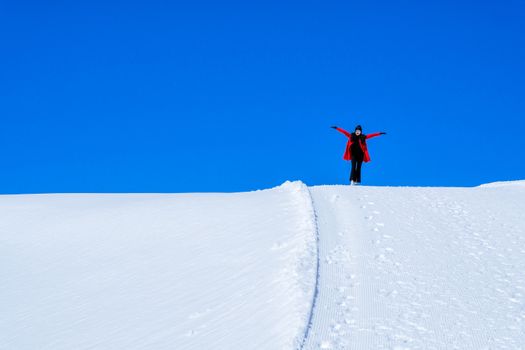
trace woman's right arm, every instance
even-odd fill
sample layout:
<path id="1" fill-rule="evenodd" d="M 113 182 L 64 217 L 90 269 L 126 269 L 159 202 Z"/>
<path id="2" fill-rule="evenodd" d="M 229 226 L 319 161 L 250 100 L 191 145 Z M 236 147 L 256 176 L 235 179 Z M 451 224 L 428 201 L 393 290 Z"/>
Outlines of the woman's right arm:
<path id="1" fill-rule="evenodd" d="M 350 138 L 351 136 L 351 134 L 345 130 L 336 126 L 333 126 L 331 127 L 345 135 L 346 137 Z"/>

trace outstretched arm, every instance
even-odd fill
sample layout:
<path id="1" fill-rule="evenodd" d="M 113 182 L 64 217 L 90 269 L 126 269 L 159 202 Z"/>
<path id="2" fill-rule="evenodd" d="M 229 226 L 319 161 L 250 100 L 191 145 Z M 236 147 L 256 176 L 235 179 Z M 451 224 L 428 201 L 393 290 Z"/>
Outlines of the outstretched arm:
<path id="1" fill-rule="evenodd" d="M 387 133 L 385 132 L 380 132 L 378 133 L 367 134 L 366 136 L 366 139 L 368 139 L 379 136 L 384 135 Z"/>
<path id="2" fill-rule="evenodd" d="M 351 136 L 351 134 L 347 132 L 347 131 L 336 126 L 332 126 L 332 128 L 340 132 L 346 136 L 346 137 L 350 138 Z"/>

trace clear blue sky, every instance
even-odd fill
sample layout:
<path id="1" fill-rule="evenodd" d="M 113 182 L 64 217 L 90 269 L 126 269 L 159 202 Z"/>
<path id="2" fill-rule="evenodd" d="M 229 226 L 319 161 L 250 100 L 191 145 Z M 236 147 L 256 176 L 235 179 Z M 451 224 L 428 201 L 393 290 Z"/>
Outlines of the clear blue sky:
<path id="1" fill-rule="evenodd" d="M 352 130 L 356 124 L 363 124 L 364 132 L 387 131 L 388 135 L 368 141 L 373 162 L 364 165 L 363 183 L 373 185 L 470 186 L 490 181 L 525 179 L 525 5 L 523 1 L 295 1 L 291 2 L 97 1 L 0 1 L 0 193 L 83 192 L 163 192 L 242 191 L 272 187 L 288 180 L 302 179 L 309 185 L 347 183 L 349 166 L 342 158 L 346 138 L 328 127 L 335 125 Z"/>

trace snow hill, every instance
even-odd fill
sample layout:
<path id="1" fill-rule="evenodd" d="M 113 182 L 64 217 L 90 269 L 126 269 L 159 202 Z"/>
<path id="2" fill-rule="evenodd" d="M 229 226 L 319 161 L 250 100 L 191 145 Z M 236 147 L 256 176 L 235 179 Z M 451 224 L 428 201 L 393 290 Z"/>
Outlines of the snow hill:
<path id="1" fill-rule="evenodd" d="M 476 188 L 412 188 L 327 186 L 309 187 L 295 181 L 270 190 L 229 194 L 141 194 L 109 195 L 89 194 L 0 196 L 0 349 L 191 349 L 525 349 L 525 181 L 484 185 Z"/>

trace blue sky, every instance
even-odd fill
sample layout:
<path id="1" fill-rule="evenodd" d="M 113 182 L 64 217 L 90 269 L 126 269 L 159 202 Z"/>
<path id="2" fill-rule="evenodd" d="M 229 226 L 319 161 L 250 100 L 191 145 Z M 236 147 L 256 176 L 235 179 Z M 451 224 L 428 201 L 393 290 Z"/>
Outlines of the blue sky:
<path id="1" fill-rule="evenodd" d="M 96 1 L 82 2 L 0 1 L 0 29 L 3 34 L 0 57 L 0 193 L 85 192 L 204 192 L 241 191 L 273 187 L 285 181 L 300 179 L 309 184 L 347 184 L 349 165 L 342 160 L 346 138 L 328 127 L 335 125 L 352 130 L 356 124 L 362 124 L 365 132 L 386 131 L 389 135 L 369 141 L 372 162 L 363 167 L 363 182 L 370 185 L 469 186 L 500 180 L 525 179 L 525 20 L 525 3 L 514 1 L 422 1 L 192 2 L 162 1 Z"/>

